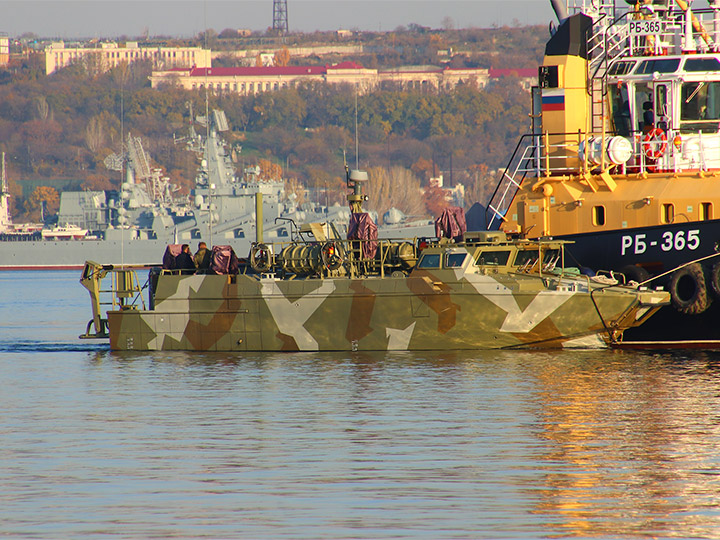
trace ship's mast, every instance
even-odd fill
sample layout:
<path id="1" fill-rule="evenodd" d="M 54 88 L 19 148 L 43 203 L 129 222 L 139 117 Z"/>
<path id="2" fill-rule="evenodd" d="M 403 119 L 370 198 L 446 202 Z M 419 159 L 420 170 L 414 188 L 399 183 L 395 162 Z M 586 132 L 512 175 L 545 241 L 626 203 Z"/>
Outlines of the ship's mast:
<path id="1" fill-rule="evenodd" d="M 9 204 L 10 194 L 6 176 L 5 161 L 5 153 L 2 151 L 0 178 L 0 233 L 6 232 L 9 229 L 12 222 L 10 217 Z"/>

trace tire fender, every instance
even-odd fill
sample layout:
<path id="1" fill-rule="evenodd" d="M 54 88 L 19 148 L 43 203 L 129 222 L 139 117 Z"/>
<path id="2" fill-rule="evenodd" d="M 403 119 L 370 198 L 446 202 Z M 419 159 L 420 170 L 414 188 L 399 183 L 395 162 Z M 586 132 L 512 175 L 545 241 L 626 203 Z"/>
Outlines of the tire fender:
<path id="1" fill-rule="evenodd" d="M 670 282 L 669 289 L 672 305 L 680 312 L 686 314 L 699 314 L 705 311 L 712 302 L 712 298 L 709 293 L 704 269 L 700 263 L 694 263 L 678 270 L 674 273 Z"/>

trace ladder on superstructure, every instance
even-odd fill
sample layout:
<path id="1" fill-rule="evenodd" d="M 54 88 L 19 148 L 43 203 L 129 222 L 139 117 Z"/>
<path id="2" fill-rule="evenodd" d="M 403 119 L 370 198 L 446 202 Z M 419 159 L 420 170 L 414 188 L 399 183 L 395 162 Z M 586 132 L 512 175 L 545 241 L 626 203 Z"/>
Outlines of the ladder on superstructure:
<path id="1" fill-rule="evenodd" d="M 614 24 L 617 14 L 613 0 L 602 0 L 595 5 L 597 12 L 592 29 L 592 35 L 588 41 L 588 55 L 589 59 L 588 72 L 588 91 L 591 102 L 591 114 L 590 131 L 595 134 L 609 131 L 610 126 L 602 123 L 607 119 L 606 109 L 607 105 L 606 98 L 608 88 L 607 77 L 609 68 L 613 60 L 629 50 L 628 43 L 627 26 L 623 24 Z"/>

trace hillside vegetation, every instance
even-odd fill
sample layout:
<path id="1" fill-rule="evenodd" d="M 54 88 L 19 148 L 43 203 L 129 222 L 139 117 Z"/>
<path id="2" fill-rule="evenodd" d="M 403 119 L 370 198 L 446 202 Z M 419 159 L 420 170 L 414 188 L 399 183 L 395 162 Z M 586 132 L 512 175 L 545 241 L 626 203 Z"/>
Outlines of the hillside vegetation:
<path id="1" fill-rule="evenodd" d="M 226 136 L 240 173 L 245 166 L 272 164 L 295 185 L 322 189 L 325 198 L 342 200 L 343 154 L 351 166 L 374 170 L 381 181 L 400 182 L 403 177 L 416 184 L 426 184 L 429 178 L 443 173 L 446 185 L 465 184 L 467 205 L 484 199 L 494 183 L 493 170 L 504 166 L 520 134 L 528 131 L 530 96 L 512 76 L 479 91 L 471 86 L 460 86 L 451 92 L 381 90 L 357 97 L 353 88 L 312 83 L 298 88 L 242 97 L 237 95 L 207 96 L 209 109 L 224 109 L 232 129 Z M 0 150 L 5 151 L 16 220 L 31 219 L 38 206 L 31 203 L 31 195 L 38 186 L 50 186 L 56 189 L 118 189 L 121 173 L 107 170 L 102 161 L 110 154 L 118 152 L 126 135 L 140 136 L 155 165 L 161 168 L 186 194 L 191 187 L 199 159 L 182 142 L 190 127 L 190 111 L 204 115 L 207 95 L 171 87 L 154 90 L 149 87 L 150 66 L 138 63 L 96 75 L 79 63 L 47 77 L 42 73 L 37 59 L 30 59 L 0 79 Z M 463 62 L 476 62 L 472 58 L 495 58 L 501 67 L 526 67 L 529 62 L 536 66 L 542 54 L 536 28 L 506 31 L 515 41 L 463 56 Z M 520 41 L 528 46 L 522 66 L 514 65 Z M 373 201 L 381 211 L 390 201 Z M 493 39 L 483 39 L 483 46 L 492 45 Z M 425 35 L 418 30 L 415 40 Z M 356 157 L 356 132 L 359 152 Z M 415 202 L 411 213 L 418 212 Z"/>

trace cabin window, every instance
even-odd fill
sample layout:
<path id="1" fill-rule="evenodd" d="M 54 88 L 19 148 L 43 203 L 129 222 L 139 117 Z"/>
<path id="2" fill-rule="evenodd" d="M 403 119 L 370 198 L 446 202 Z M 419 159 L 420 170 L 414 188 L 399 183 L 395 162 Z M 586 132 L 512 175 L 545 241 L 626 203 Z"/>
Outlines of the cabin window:
<path id="1" fill-rule="evenodd" d="M 682 84 L 681 97 L 681 132 L 695 132 L 699 131 L 716 133 L 718 128 L 718 120 L 720 120 L 720 81 L 708 82 L 690 82 Z"/>
<path id="2" fill-rule="evenodd" d="M 450 253 L 446 255 L 446 259 L 445 266 L 448 268 L 458 268 L 462 266 L 468 253 Z"/>
<path id="3" fill-rule="evenodd" d="M 696 59 L 687 59 L 684 68 L 685 72 L 693 72 L 720 71 L 720 61 L 716 58 L 698 58 Z"/>
<path id="4" fill-rule="evenodd" d="M 288 235 L 288 233 L 287 228 L 283 227 L 278 230 L 278 237 L 287 237 Z"/>
<path id="5" fill-rule="evenodd" d="M 610 75 L 624 75 L 630 72 L 635 64 L 635 62 L 631 61 L 620 61 L 615 63 L 610 67 L 609 72 Z"/>
<path id="6" fill-rule="evenodd" d="M 234 230 L 234 237 L 237 238 L 244 238 L 245 236 L 244 232 L 242 228 L 238 228 Z"/>
<path id="7" fill-rule="evenodd" d="M 663 73 L 672 73 L 678 70 L 680 59 L 654 59 L 652 60 L 648 60 L 641 62 L 635 74 L 651 74 L 656 72 Z"/>
<path id="8" fill-rule="evenodd" d="M 671 203 L 663 203 L 661 209 L 661 219 L 662 223 L 674 223 L 674 205 Z"/>
<path id="9" fill-rule="evenodd" d="M 193 229 L 191 232 L 191 238 L 194 239 L 198 239 L 202 238 L 201 234 L 199 229 Z"/>
<path id="10" fill-rule="evenodd" d="M 482 251 L 478 253 L 475 259 L 475 265 L 485 265 L 502 266 L 506 265 L 512 252 L 508 250 L 500 251 Z"/>
<path id="11" fill-rule="evenodd" d="M 708 202 L 700 203 L 700 213 L 699 220 L 709 220 L 713 219 L 713 212 L 712 203 Z"/>
<path id="12" fill-rule="evenodd" d="M 417 266 L 419 268 L 438 269 L 440 266 L 440 254 L 423 254 Z"/>
<path id="13" fill-rule="evenodd" d="M 595 226 L 604 226 L 606 222 L 606 215 L 604 206 L 594 206 L 592 210 L 592 224 Z"/>

